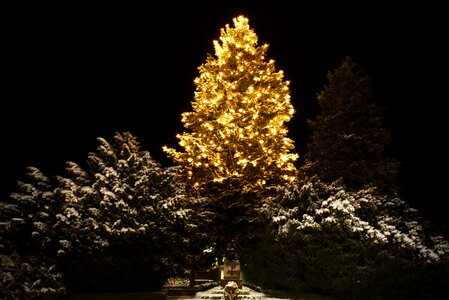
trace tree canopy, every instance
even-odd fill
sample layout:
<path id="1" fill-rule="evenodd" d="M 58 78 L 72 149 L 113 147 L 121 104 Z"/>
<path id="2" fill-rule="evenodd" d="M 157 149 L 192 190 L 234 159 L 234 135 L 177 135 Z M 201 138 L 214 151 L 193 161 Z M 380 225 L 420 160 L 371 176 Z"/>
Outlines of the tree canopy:
<path id="1" fill-rule="evenodd" d="M 388 156 L 386 152 L 391 142 L 391 137 L 383 123 L 383 108 L 373 100 L 373 91 L 372 80 L 360 65 L 356 63 L 348 56 L 343 60 L 338 68 L 333 71 L 329 71 L 327 76 L 329 83 L 318 93 L 317 98 L 320 109 L 319 115 L 313 120 L 308 120 L 313 133 L 305 157 L 305 164 L 301 169 L 303 173 L 310 176 L 317 175 L 319 179 L 329 183 L 341 178 L 348 189 L 356 190 L 366 185 L 374 185 L 381 190 L 395 190 L 397 182 L 398 162 Z"/>
<path id="2" fill-rule="evenodd" d="M 208 190 L 212 186 L 218 187 L 222 191 L 248 191 L 261 190 L 276 184 L 295 180 L 297 171 L 293 163 L 299 156 L 290 152 L 294 147 L 293 141 L 287 137 L 288 130 L 285 123 L 290 120 L 295 111 L 290 101 L 289 81 L 284 80 L 284 72 L 276 70 L 274 60 L 267 60 L 268 45 L 257 46 L 258 39 L 256 33 L 250 28 L 248 19 L 242 16 L 233 19 L 234 27 L 227 25 L 221 29 L 220 41 L 214 41 L 215 57 L 208 54 L 206 62 L 199 67 L 200 75 L 195 79 L 196 89 L 192 105 L 193 111 L 182 113 L 182 122 L 189 131 L 177 135 L 180 146 L 184 148 L 184 153 L 164 146 L 164 151 L 176 162 L 181 165 L 181 174 L 190 190 Z"/>

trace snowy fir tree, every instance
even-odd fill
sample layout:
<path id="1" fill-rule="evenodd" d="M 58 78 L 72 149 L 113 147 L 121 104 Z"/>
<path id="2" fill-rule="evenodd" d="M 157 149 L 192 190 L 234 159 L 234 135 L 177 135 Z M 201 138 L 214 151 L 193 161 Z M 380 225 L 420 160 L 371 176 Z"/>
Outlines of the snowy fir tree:
<path id="1" fill-rule="evenodd" d="M 55 216 L 60 207 L 53 192 L 54 186 L 49 177 L 45 176 L 37 167 L 27 167 L 27 181 L 18 181 L 18 191 L 11 194 L 9 202 L 3 202 L 0 206 L 1 225 L 0 240 L 0 258 L 1 264 L 0 299 L 58 299 L 63 297 L 66 292 L 62 279 L 62 275 L 57 266 L 56 254 L 57 234 L 54 228 L 56 221 Z"/>
<path id="2" fill-rule="evenodd" d="M 188 191 L 209 191 L 214 187 L 223 192 L 262 190 L 277 184 L 294 181 L 297 176 L 294 162 L 299 156 L 290 152 L 294 148 L 293 141 L 287 137 L 288 130 L 285 123 L 290 120 L 295 111 L 290 101 L 289 81 L 284 80 L 284 71 L 277 71 L 273 60 L 267 60 L 268 45 L 257 46 L 258 40 L 256 33 L 250 28 L 247 17 L 240 16 L 233 19 L 234 27 L 227 25 L 221 29 L 220 41 L 214 41 L 215 56 L 208 55 L 206 62 L 199 67 L 200 74 L 194 81 L 196 88 L 192 105 L 194 111 L 182 113 L 182 122 L 189 131 L 178 135 L 179 143 L 185 152 L 178 151 L 173 148 L 163 147 L 164 151 L 181 167 L 180 173 L 187 184 Z"/>
<path id="3" fill-rule="evenodd" d="M 65 211 L 58 217 L 63 222 L 72 218 L 73 223 L 81 230 L 93 237 L 93 245 L 100 247 L 106 246 L 115 238 L 121 237 L 121 239 L 144 234 L 150 229 L 148 220 L 153 213 L 151 205 L 155 198 L 160 197 L 161 186 L 160 166 L 153 160 L 148 152 L 140 150 L 140 146 L 137 140 L 129 133 L 117 133 L 114 137 L 115 143 L 111 144 L 103 138 L 98 138 L 99 145 L 97 151 L 89 153 L 87 164 L 87 170 L 83 170 L 79 165 L 73 162 L 67 162 L 68 177 L 59 177 L 60 187 L 57 192 L 65 199 Z"/>
<path id="4" fill-rule="evenodd" d="M 91 214 L 95 215 L 97 211 L 94 204 L 91 206 L 87 199 L 88 191 L 93 193 L 91 187 L 95 178 L 81 167 L 81 166 L 74 162 L 66 162 L 66 169 L 67 176 L 56 176 L 58 183 L 55 193 L 61 200 L 62 205 L 61 210 L 57 215 L 57 226 L 60 237 L 58 255 L 63 256 L 72 250 L 82 252 L 88 254 L 102 249 L 108 245 L 107 238 L 98 233 L 99 225 L 95 218 L 90 217 Z"/>
<path id="5" fill-rule="evenodd" d="M 358 64 L 352 61 L 351 57 L 346 57 L 337 69 L 327 75 L 329 82 L 318 95 L 318 103 L 320 107 L 320 112 L 316 119 L 308 121 L 312 131 L 312 135 L 305 158 L 305 163 L 301 170 L 304 174 L 311 176 L 316 175 L 321 180 L 328 183 L 341 178 L 348 189 L 356 190 L 366 185 L 374 185 L 382 191 L 397 191 L 397 182 L 398 162 L 387 156 L 386 152 L 390 144 L 390 134 L 383 125 L 383 109 L 373 101 L 373 95 L 372 80 Z"/>
<path id="6" fill-rule="evenodd" d="M 299 181 L 276 186 L 277 193 L 271 196 L 269 201 L 260 201 L 259 212 L 268 217 L 266 229 L 254 241 L 252 251 L 242 253 L 241 261 L 245 266 L 246 279 L 257 284 L 268 283 L 284 290 L 318 292 L 346 299 L 395 299 L 406 298 L 431 284 L 438 290 L 444 289 L 448 278 L 447 269 L 449 262 L 449 242 L 444 232 L 436 228 L 411 207 L 398 197 L 396 177 L 398 163 L 385 155 L 390 136 L 382 124 L 382 109 L 373 102 L 371 80 L 357 64 L 347 57 L 336 71 L 328 75 L 330 83 L 318 96 L 321 112 L 316 120 L 309 122 L 314 131 L 303 171 L 307 176 L 302 176 Z M 409 289 L 409 283 L 419 277 L 420 283 Z M 384 286 L 380 290 L 375 286 Z"/>
<path id="7" fill-rule="evenodd" d="M 36 249 L 40 251 L 46 251 L 51 247 L 54 240 L 54 226 L 56 213 L 59 209 L 59 204 L 54 195 L 54 186 L 48 176 L 44 175 L 37 167 L 27 167 L 27 174 L 28 181 L 17 181 L 18 191 L 11 193 L 8 208 L 2 212 L 2 217 L 13 223 L 22 224 L 16 228 L 18 230 L 15 244 L 25 243 L 23 248 Z"/>
<path id="8" fill-rule="evenodd" d="M 60 186 L 57 190 L 58 195 L 64 200 L 64 208 L 58 216 L 58 225 L 64 238 L 60 242 L 61 247 L 60 254 L 69 253 L 68 258 L 65 262 L 65 269 L 71 269 L 71 285 L 83 285 L 86 268 L 91 269 L 91 274 L 101 276 L 105 279 L 103 284 L 108 284 L 116 289 L 134 288 L 138 289 L 159 288 L 168 273 L 183 273 L 186 260 L 193 259 L 189 256 L 194 247 L 190 244 L 195 236 L 197 226 L 194 211 L 190 206 L 193 201 L 188 201 L 179 191 L 179 184 L 174 181 L 176 168 L 163 168 L 153 159 L 148 151 L 142 151 L 136 138 L 129 133 L 116 133 L 112 144 L 103 138 L 98 138 L 99 145 L 94 152 L 89 153 L 86 170 L 71 161 L 67 165 L 68 177 L 59 177 Z M 102 289 L 100 285 L 83 288 Z M 181 249 L 187 251 L 182 256 L 178 256 Z M 85 269 L 81 268 L 84 261 Z"/>
<path id="9" fill-rule="evenodd" d="M 253 254 L 244 257 L 246 279 L 257 284 L 268 282 L 285 290 L 317 292 L 332 295 L 338 299 L 403 299 L 418 293 L 428 285 L 433 285 L 438 292 L 447 285 L 447 268 L 449 261 L 449 242 L 443 231 L 437 230 L 426 222 L 417 211 L 396 197 L 376 194 L 375 188 L 361 189 L 357 191 L 346 191 L 341 181 L 334 181 L 330 185 L 314 178 L 305 178 L 288 186 L 279 186 L 275 197 L 261 206 L 259 210 L 271 220 L 260 243 L 254 245 Z M 416 282 L 416 286 L 410 287 L 411 281 Z M 427 291 L 432 295 L 436 293 Z"/>

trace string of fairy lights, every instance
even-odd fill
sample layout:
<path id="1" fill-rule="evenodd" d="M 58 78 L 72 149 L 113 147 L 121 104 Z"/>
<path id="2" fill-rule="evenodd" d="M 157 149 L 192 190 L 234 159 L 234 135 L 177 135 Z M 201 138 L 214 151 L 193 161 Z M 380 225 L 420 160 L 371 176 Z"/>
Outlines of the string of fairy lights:
<path id="1" fill-rule="evenodd" d="M 163 146 L 164 151 L 182 166 L 182 172 L 193 189 L 197 190 L 212 183 L 238 182 L 238 187 L 245 191 L 261 188 L 273 182 L 285 181 L 290 182 L 296 179 L 297 175 L 293 162 L 298 159 L 298 155 L 290 152 L 294 147 L 293 141 L 287 137 L 288 130 L 285 124 L 291 119 L 295 111 L 290 101 L 289 81 L 284 80 L 284 74 L 282 70 L 276 72 L 274 60 L 265 61 L 268 45 L 257 46 L 257 36 L 250 26 L 247 18 L 240 16 L 234 19 L 234 29 L 227 25 L 221 29 L 220 41 L 213 41 L 216 58 L 209 54 L 205 63 L 198 67 L 200 74 L 195 80 L 196 89 L 192 105 L 193 111 L 182 113 L 182 122 L 189 131 L 176 135 L 184 152 Z"/>

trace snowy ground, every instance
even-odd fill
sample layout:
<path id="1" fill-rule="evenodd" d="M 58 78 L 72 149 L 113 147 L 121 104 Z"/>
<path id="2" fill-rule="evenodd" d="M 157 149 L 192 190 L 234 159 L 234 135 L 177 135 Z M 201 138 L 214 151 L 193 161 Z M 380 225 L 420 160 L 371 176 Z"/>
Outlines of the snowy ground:
<path id="1" fill-rule="evenodd" d="M 223 297 L 223 288 L 219 286 L 213 288 L 206 291 L 200 292 L 197 293 L 194 299 L 222 299 Z M 238 299 L 268 299 L 266 294 L 255 291 L 247 287 L 243 286 L 241 290 L 239 288 Z"/>
<path id="2" fill-rule="evenodd" d="M 201 291 L 196 293 L 195 297 L 168 297 L 168 300 L 209 300 L 216 300 L 223 299 L 223 288 L 217 286 L 205 291 Z M 275 298 L 271 296 L 261 292 L 256 291 L 248 287 L 244 286 L 239 290 L 238 299 L 247 300 L 289 300 L 289 298 Z M 331 300 L 331 298 L 316 295 L 308 294 L 310 295 L 302 294 L 290 299 L 301 300 Z"/>
<path id="3" fill-rule="evenodd" d="M 68 300 L 222 300 L 224 295 L 222 286 L 214 286 L 206 290 L 197 292 L 193 297 L 189 287 L 189 280 L 180 278 L 170 278 L 164 285 L 164 291 L 157 293 L 133 293 L 97 294 L 75 295 L 69 296 Z M 259 292 L 254 289 L 244 285 L 239 291 L 237 300 L 288 300 L 292 299 L 297 300 L 333 300 L 330 298 L 313 294 L 299 294 L 289 298 L 276 298 L 262 292 Z M 170 296 L 169 290 L 171 289 L 175 290 L 181 289 L 188 294 L 191 293 L 190 296 L 184 295 Z"/>
<path id="4" fill-rule="evenodd" d="M 223 289 L 217 286 L 205 291 L 197 292 L 194 297 L 188 296 L 181 296 L 167 297 L 161 294 L 155 293 L 142 293 L 120 294 L 100 294 L 78 295 L 74 295 L 67 298 L 70 300 L 165 300 L 216 300 L 223 299 Z M 333 300 L 330 298 L 317 295 L 307 294 L 295 296 L 294 298 L 275 298 L 263 293 L 254 290 L 244 286 L 240 291 L 238 299 L 247 300 L 287 300 L 291 299 L 300 300 Z"/>

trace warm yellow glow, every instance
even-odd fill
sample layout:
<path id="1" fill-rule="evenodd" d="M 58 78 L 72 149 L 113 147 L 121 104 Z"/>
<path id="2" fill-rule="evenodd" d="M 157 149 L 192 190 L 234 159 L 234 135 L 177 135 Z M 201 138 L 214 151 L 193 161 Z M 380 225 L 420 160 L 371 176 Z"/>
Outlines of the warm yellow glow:
<path id="1" fill-rule="evenodd" d="M 249 26 L 248 18 L 241 16 L 233 19 L 234 28 L 228 25 L 221 29 L 219 39 L 213 41 L 216 56 L 210 56 L 199 68 L 199 75 L 194 81 L 196 88 L 192 105 L 193 110 L 182 114 L 182 122 L 189 132 L 176 135 L 184 152 L 180 152 L 172 148 L 163 147 L 163 149 L 173 160 L 181 165 L 192 189 L 200 189 L 209 183 L 224 184 L 231 182 L 243 191 L 256 190 L 279 180 L 290 181 L 296 179 L 296 169 L 293 164 L 299 155 L 290 153 L 294 143 L 286 135 L 288 131 L 285 125 L 296 111 L 290 103 L 289 81 L 285 80 L 283 70 L 276 71 L 273 59 L 266 61 L 268 45 L 257 46 L 257 35 Z"/>

